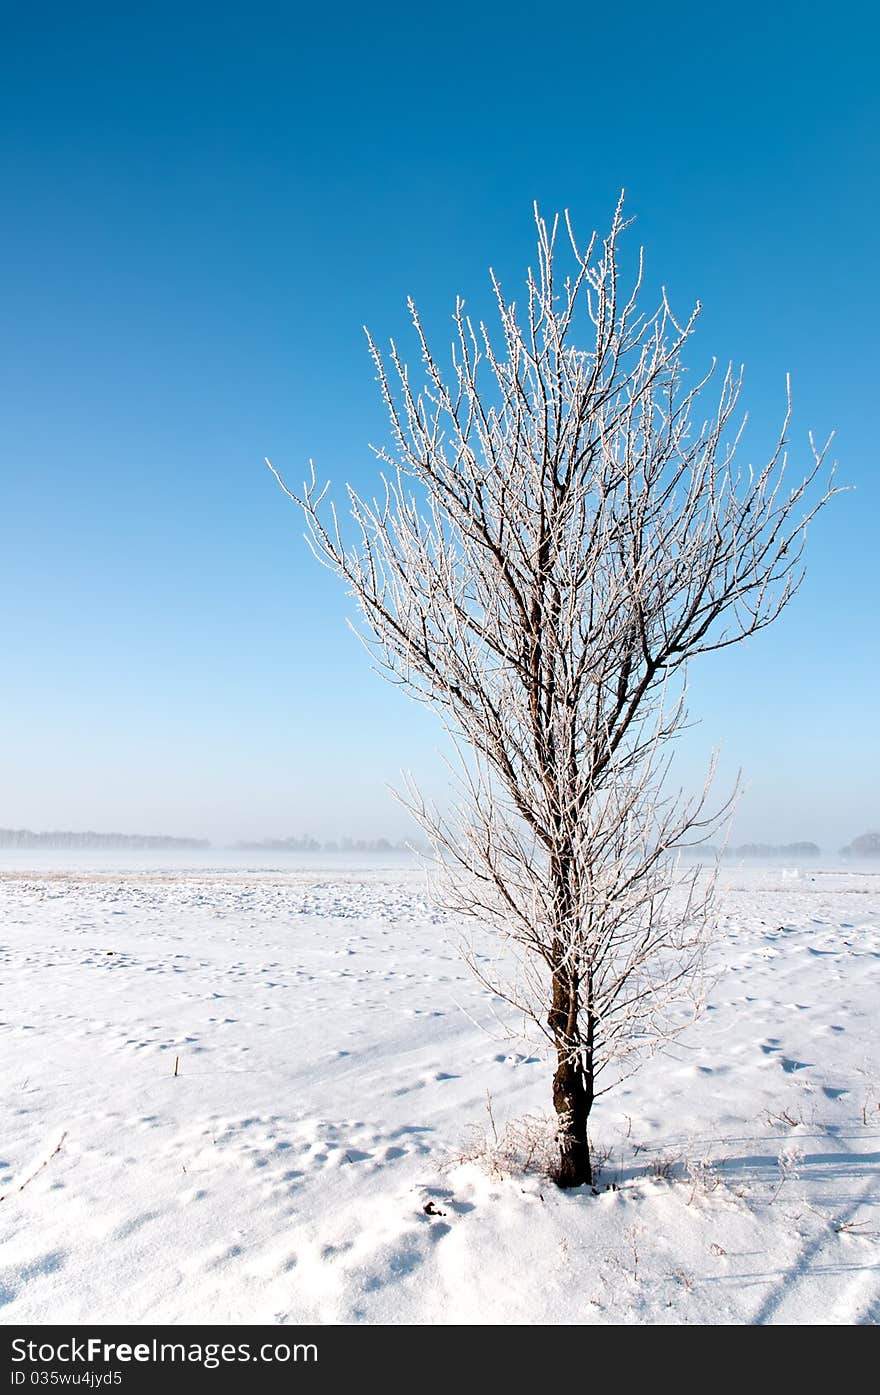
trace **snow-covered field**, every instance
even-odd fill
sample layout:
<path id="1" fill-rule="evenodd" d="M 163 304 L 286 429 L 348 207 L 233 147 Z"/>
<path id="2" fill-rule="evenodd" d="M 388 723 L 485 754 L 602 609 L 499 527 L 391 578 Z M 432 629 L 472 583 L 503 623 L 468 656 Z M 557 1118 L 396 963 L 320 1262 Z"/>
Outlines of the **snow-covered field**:
<path id="1" fill-rule="evenodd" d="M 0 1053 L 5 1111 L 0 1153 L 0 1317 L 7 1322 L 296 1322 L 871 1323 L 880 1317 L 880 874 L 868 872 L 724 869 L 714 959 L 718 974 L 705 1015 L 678 1043 L 599 1103 L 593 1119 L 596 1143 L 607 1156 L 597 1194 L 560 1192 L 536 1175 L 508 1175 L 473 1159 L 475 1132 L 488 1127 L 487 1092 L 499 1134 L 508 1120 L 547 1111 L 550 1068 L 535 1046 L 491 1037 L 491 1003 L 463 968 L 415 868 L 333 865 L 292 870 L 59 868 L 56 863 L 0 872 L 0 939 L 4 976 Z"/>

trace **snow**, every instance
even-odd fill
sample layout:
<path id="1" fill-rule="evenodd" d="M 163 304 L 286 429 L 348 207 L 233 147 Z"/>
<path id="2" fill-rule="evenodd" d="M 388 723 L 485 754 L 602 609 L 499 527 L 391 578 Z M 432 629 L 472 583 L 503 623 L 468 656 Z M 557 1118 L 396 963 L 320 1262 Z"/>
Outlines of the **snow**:
<path id="1" fill-rule="evenodd" d="M 550 1068 L 538 1043 L 499 1039 L 495 1006 L 459 961 L 453 927 L 431 907 L 419 869 L 325 859 L 325 866 L 192 866 L 59 862 L 0 870 L 0 938 L 6 990 L 0 1041 L 6 1124 L 0 1146 L 0 1314 L 5 1322 L 732 1323 L 874 1323 L 880 1318 L 880 1073 L 876 1033 L 880 972 L 880 874 L 862 870 L 724 869 L 708 1010 L 684 1037 L 599 1102 L 592 1131 L 605 1160 L 597 1192 L 560 1193 L 539 1175 L 506 1170 L 474 1142 L 480 1131 L 496 1129 L 548 1110 Z"/>

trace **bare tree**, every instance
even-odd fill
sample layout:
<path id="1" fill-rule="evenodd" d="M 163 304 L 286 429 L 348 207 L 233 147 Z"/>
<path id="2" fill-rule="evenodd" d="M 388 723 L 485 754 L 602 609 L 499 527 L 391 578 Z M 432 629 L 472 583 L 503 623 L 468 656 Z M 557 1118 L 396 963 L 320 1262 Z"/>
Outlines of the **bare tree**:
<path id="1" fill-rule="evenodd" d="M 680 869 L 676 850 L 709 827 L 705 792 L 691 800 L 666 793 L 670 742 L 686 722 L 684 668 L 695 656 L 732 645 L 772 623 L 803 579 L 800 560 L 807 524 L 834 490 L 810 504 L 808 492 L 827 451 L 814 445 L 808 474 L 790 489 L 785 478 L 785 438 L 791 406 L 767 464 L 742 473 L 733 462 L 744 428 L 734 418 L 743 375 L 728 368 L 706 420 L 694 413 L 715 369 L 689 387 L 681 355 L 700 312 L 677 324 L 664 295 L 652 315 L 638 311 L 642 263 L 627 294 L 619 286 L 618 241 L 626 226 L 620 200 L 608 237 L 580 249 L 565 215 L 566 247 L 559 251 L 559 218 L 550 226 L 537 214 L 537 259 L 522 314 L 491 274 L 502 331 L 495 339 L 457 303 L 451 374 L 441 371 L 412 300 L 408 306 L 420 347 L 423 382 L 417 388 L 393 341 L 387 362 L 367 334 L 393 431 L 393 446 L 376 452 L 383 464 L 381 497 L 368 502 L 348 487 L 356 535 L 346 541 L 332 506 L 326 523 L 314 471 L 300 498 L 316 555 L 345 581 L 363 616 L 366 641 L 388 677 L 439 710 L 463 757 L 458 802 L 449 816 L 432 811 L 411 789 L 409 802 L 437 849 L 448 907 L 503 935 L 522 969 L 510 983 L 477 957 L 473 965 L 493 989 L 529 1012 L 553 1043 L 561 1186 L 591 1182 L 588 1121 L 602 1071 L 628 1061 L 681 1023 L 680 1006 L 699 972 L 711 887 Z M 557 260 L 570 257 L 570 273 L 559 283 Z M 588 347 L 572 342 L 583 325 Z"/>

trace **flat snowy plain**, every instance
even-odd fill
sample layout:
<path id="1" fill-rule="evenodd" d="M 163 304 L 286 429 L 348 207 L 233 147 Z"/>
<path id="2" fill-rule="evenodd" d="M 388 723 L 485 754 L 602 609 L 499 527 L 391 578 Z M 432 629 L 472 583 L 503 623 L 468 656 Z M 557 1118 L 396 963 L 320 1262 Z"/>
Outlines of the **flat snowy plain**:
<path id="1" fill-rule="evenodd" d="M 880 879 L 877 870 L 725 868 L 721 873 L 709 1008 L 684 1037 L 598 1104 L 594 1137 L 606 1157 L 597 1194 L 560 1192 L 536 1175 L 506 1175 L 465 1157 L 488 1124 L 487 1091 L 499 1134 L 509 1120 L 547 1112 L 551 1070 L 539 1044 L 500 1039 L 487 995 L 470 977 L 451 942 L 455 931 L 429 906 L 420 869 L 329 859 L 191 867 L 167 857 L 134 867 L 131 856 L 0 853 L 0 937 L 5 983 L 0 1052 L 5 1109 L 0 1161 L 0 1319 L 10 1322 L 331 1323 L 876 1323 L 880 1317 Z"/>

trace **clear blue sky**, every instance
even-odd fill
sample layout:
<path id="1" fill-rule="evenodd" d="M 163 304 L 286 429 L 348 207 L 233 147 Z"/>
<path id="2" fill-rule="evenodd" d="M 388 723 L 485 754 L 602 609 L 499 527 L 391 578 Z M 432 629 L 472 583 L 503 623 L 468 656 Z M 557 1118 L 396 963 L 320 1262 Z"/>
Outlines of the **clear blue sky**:
<path id="1" fill-rule="evenodd" d="M 880 821 L 877 646 L 878 158 L 877 20 L 867 4 L 555 6 L 543 20 L 534 5 L 306 6 L 255 4 L 6 7 L 0 77 L 3 274 L 0 555 L 4 604 L 0 694 L 0 825 L 194 833 L 210 837 L 403 833 L 406 824 L 384 790 L 404 765 L 442 791 L 438 730 L 429 714 L 382 684 L 345 626 L 346 598 L 305 549 L 299 517 L 264 468 L 265 454 L 296 481 L 312 455 L 322 475 L 368 487 L 376 466 L 366 444 L 385 430 L 360 326 L 401 334 L 407 292 L 419 301 L 436 341 L 447 339 L 455 293 L 489 313 L 488 264 L 514 289 L 532 253 L 531 203 L 571 210 L 578 229 L 604 228 L 622 185 L 647 253 L 647 289 L 664 283 L 682 312 L 699 296 L 706 306 L 694 357 L 745 360 L 755 447 L 768 440 L 782 410 L 785 371 L 794 377 L 794 449 L 834 427 L 845 494 L 811 532 L 807 586 L 776 629 L 692 673 L 691 707 L 703 723 L 681 750 L 681 780 L 692 781 L 713 744 L 723 743 L 723 774 L 742 765 L 750 786 L 738 818 L 737 837 L 814 838 L 831 848 Z"/>

